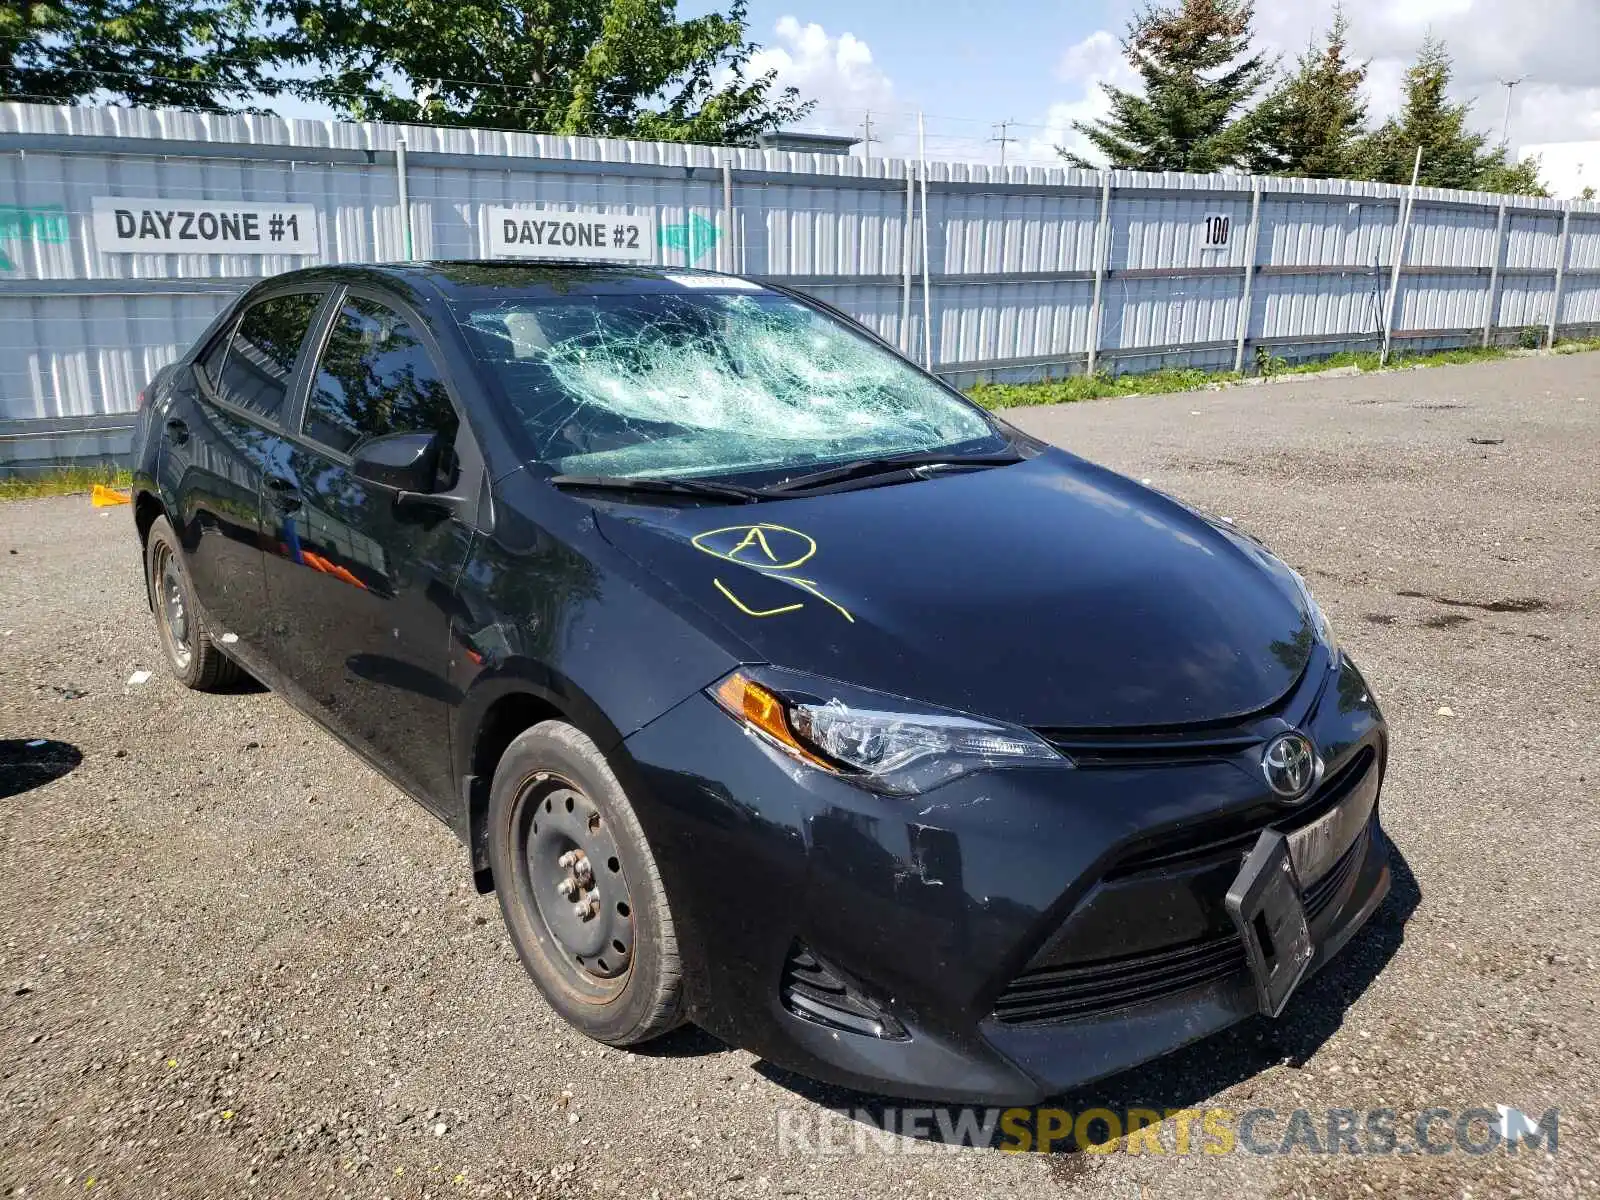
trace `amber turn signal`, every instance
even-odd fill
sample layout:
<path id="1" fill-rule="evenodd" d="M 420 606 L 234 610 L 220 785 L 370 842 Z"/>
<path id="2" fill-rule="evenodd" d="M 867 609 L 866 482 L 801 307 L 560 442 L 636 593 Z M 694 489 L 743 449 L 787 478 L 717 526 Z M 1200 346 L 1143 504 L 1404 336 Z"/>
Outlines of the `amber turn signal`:
<path id="1" fill-rule="evenodd" d="M 787 752 L 807 762 L 831 771 L 836 769 L 800 743 L 790 729 L 783 701 L 776 693 L 736 671 L 728 676 L 711 691 L 712 696 L 730 715 L 776 743 Z"/>

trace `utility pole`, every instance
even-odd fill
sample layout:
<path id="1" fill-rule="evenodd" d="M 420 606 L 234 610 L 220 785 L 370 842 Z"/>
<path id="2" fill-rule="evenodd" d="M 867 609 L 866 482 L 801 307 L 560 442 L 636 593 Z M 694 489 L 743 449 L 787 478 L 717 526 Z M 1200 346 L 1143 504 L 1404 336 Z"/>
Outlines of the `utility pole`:
<path id="1" fill-rule="evenodd" d="M 1504 115 L 1501 146 L 1509 148 L 1509 123 L 1511 115 L 1513 90 L 1529 77 L 1525 75 L 1511 79 L 1503 79 L 1498 81 L 1506 88 L 1506 101 Z"/>
<path id="2" fill-rule="evenodd" d="M 864 114 L 864 120 L 862 124 L 864 152 L 864 157 L 870 160 L 873 141 L 872 126 L 872 120 L 870 110 L 866 110 Z"/>
<path id="3" fill-rule="evenodd" d="M 993 126 L 997 131 L 997 135 L 990 140 L 1000 143 L 1000 166 L 1003 170 L 1006 163 L 1006 145 L 1019 139 L 1007 137 L 1007 129 L 1016 122 L 1010 120 L 1004 120 Z"/>

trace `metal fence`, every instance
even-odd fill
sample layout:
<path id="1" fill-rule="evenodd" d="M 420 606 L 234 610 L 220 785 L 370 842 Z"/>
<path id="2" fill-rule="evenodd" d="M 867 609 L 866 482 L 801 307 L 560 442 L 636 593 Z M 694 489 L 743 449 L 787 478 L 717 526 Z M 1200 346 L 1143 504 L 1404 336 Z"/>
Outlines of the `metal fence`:
<path id="1" fill-rule="evenodd" d="M 925 176 L 908 161 L 424 127 L 301 121 L 156 110 L 0 105 L 0 466 L 124 453 L 138 388 L 184 349 L 230 296 L 260 277 L 316 263 L 483 257 L 496 251 L 491 208 L 648 217 L 653 263 L 716 268 L 785 282 L 832 302 L 956 383 L 1174 365 L 1249 369 L 1258 353 L 1293 360 L 1392 343 L 1400 351 L 1592 332 L 1600 327 L 1600 204 L 1420 189 L 1407 213 L 1407 188 L 1362 183 L 929 163 Z M 134 199 L 192 212 L 220 205 L 293 211 L 307 223 L 274 242 L 263 217 L 252 252 L 197 237 L 192 250 L 171 239 L 160 253 L 131 252 L 109 210 Z"/>

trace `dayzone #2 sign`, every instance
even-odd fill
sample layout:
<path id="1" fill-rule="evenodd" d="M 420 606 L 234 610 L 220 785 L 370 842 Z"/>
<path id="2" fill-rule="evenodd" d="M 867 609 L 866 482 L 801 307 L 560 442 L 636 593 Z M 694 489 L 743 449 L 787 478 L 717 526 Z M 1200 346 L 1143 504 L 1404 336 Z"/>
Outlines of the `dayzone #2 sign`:
<path id="1" fill-rule="evenodd" d="M 315 255 L 321 251 L 314 206 L 307 204 L 267 204 L 240 202 L 93 197 L 92 202 L 93 230 L 99 251 L 111 253 L 266 254 Z"/>
<path id="2" fill-rule="evenodd" d="M 495 257 L 586 259 L 637 262 L 653 262 L 656 245 L 654 222 L 650 216 L 618 216 L 605 214 L 488 206 L 485 213 L 488 254 Z"/>

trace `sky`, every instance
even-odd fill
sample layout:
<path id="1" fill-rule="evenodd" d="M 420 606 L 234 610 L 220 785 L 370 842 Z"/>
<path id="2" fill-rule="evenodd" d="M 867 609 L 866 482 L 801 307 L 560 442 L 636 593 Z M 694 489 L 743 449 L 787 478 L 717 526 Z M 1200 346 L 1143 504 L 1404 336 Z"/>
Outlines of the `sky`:
<path id="1" fill-rule="evenodd" d="M 876 154 L 914 154 L 918 111 L 924 113 L 929 158 L 995 163 L 1001 154 L 999 122 L 1007 121 L 1006 161 L 1047 165 L 1058 162 L 1053 147 L 1088 148 L 1071 123 L 1104 114 L 1103 82 L 1127 87 L 1136 80 L 1121 56 L 1120 37 L 1138 4 L 1133 0 L 933 0 L 866 3 L 844 0 L 750 0 L 751 37 L 763 47 L 755 62 L 819 103 L 802 127 L 859 135 L 870 110 Z M 1512 92 L 1511 145 L 1600 138 L 1600 0 L 1344 0 L 1354 54 L 1370 61 L 1368 99 L 1374 122 L 1395 111 L 1409 59 L 1429 31 L 1445 40 L 1456 62 L 1455 98 L 1474 102 L 1473 123 L 1500 138 L 1507 91 L 1499 80 L 1525 78 Z M 1256 29 L 1261 42 L 1289 63 L 1331 22 L 1336 0 L 1265 0 L 1257 5 Z"/>
<path id="2" fill-rule="evenodd" d="M 1058 144 L 1096 158 L 1072 124 L 1106 112 L 1102 82 L 1131 87 L 1136 81 L 1121 54 L 1120 38 L 1140 0 L 749 0 L 750 37 L 762 47 L 752 63 L 757 70 L 772 69 L 818 105 L 799 127 L 862 136 L 870 112 L 874 155 L 915 156 L 919 112 L 924 114 L 928 157 L 945 161 L 998 162 L 1058 165 Z M 1522 79 L 1512 91 L 1509 137 L 1513 145 L 1600 139 L 1600 0 L 1344 0 L 1354 55 L 1369 61 L 1368 110 L 1374 123 L 1397 110 L 1405 68 L 1427 34 L 1443 37 L 1456 61 L 1455 97 L 1473 103 L 1473 122 L 1499 140 L 1508 92 L 1500 80 Z M 1255 26 L 1260 42 L 1287 64 L 1330 24 L 1337 0 L 1258 0 Z M 274 105 L 287 117 L 327 117 L 325 108 L 280 100 Z M 683 16 L 726 5 L 726 0 L 679 0 Z"/>

